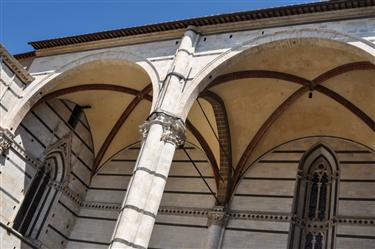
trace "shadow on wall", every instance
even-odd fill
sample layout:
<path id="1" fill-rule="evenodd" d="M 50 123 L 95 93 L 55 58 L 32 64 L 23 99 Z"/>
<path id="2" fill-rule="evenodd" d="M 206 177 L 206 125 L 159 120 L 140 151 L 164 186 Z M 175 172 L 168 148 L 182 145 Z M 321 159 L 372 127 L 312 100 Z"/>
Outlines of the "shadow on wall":
<path id="1" fill-rule="evenodd" d="M 18 149 L 11 148 L 5 157 L 0 157 L 5 177 L 2 181 L 2 190 L 7 191 L 9 201 L 2 202 L 2 223 L 6 224 L 19 232 L 18 237 L 22 238 L 21 234 L 31 241 L 38 241 L 50 248 L 58 248 L 63 247 L 65 240 L 65 234 L 69 234 L 69 228 L 74 222 L 74 217 L 65 217 L 58 206 L 58 200 L 62 198 L 61 193 L 64 188 L 62 184 L 66 183 L 67 187 L 72 190 L 77 198 L 83 198 L 87 190 L 92 162 L 94 156 L 90 130 L 85 115 L 81 115 L 78 121 L 73 129 L 70 120 L 75 104 L 69 101 L 54 99 L 34 107 L 25 117 L 16 131 L 14 140 Z M 21 242 L 9 233 L 1 240 L 10 248 L 33 248 L 33 242 Z M 58 238 L 49 232 L 56 223 L 65 227 L 64 236 Z"/>

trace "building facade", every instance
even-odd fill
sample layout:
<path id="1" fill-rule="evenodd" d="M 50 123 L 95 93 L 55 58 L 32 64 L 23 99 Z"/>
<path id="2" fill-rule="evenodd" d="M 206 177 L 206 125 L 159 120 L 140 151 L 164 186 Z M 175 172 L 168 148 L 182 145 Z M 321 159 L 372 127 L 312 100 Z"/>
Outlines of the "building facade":
<path id="1" fill-rule="evenodd" d="M 375 0 L 337 0 L 212 16 L 34 42 L 30 43 L 34 51 L 13 56 L 1 45 L 0 106 L 1 112 L 0 135 L 1 218 L 0 247 L 6 249 L 46 248 L 50 249 L 135 248 L 175 248 L 334 249 L 375 249 Z"/>

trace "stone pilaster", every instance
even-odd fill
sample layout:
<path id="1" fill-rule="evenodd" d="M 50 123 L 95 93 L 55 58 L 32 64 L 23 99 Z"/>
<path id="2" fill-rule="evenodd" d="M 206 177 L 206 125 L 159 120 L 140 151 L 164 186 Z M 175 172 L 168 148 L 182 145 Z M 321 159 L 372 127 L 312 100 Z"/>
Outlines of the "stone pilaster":
<path id="1" fill-rule="evenodd" d="M 14 135 L 8 130 L 4 129 L 0 127 L 0 154 L 4 155 L 8 151 L 11 146 L 13 142 L 13 139 Z"/>
<path id="2" fill-rule="evenodd" d="M 208 213 L 208 223 L 207 221 L 208 228 L 208 232 L 207 239 L 205 247 L 205 249 L 217 249 L 221 248 L 221 245 L 226 225 L 227 225 L 228 219 L 229 217 L 225 211 L 224 207 L 222 206 L 217 206 L 213 208 L 213 210 Z"/>

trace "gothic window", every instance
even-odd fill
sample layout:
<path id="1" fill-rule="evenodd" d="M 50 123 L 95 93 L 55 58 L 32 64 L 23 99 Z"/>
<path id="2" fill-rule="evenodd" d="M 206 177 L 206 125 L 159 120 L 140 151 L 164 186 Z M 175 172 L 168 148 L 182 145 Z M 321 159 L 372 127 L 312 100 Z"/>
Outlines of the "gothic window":
<path id="1" fill-rule="evenodd" d="M 47 148 L 43 165 L 38 169 L 28 189 L 24 199 L 18 211 L 13 223 L 13 228 L 26 237 L 36 239 L 40 236 L 41 232 L 46 225 L 46 221 L 56 203 L 61 192 L 57 191 L 63 187 L 64 180 L 67 176 L 70 159 L 70 136 L 68 136 Z"/>
<path id="2" fill-rule="evenodd" d="M 50 172 L 46 171 L 46 167 L 41 167 L 37 172 L 21 205 L 16 217 L 14 221 L 13 227 L 23 235 L 25 236 L 27 231 L 31 224 L 31 220 L 36 212 L 38 206 L 47 187 L 48 182 L 50 178 Z"/>
<path id="3" fill-rule="evenodd" d="M 337 209 L 337 204 L 339 176 L 338 164 L 333 151 L 323 144 L 319 144 L 314 146 L 304 154 L 300 162 L 298 172 L 292 214 L 292 221 L 289 236 L 288 249 L 335 249 L 335 220 Z"/>

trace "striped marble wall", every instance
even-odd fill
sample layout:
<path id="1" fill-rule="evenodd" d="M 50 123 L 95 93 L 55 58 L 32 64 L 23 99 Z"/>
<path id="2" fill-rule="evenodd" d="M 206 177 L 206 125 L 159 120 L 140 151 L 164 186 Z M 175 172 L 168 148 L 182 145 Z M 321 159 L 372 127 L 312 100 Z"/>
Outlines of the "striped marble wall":
<path id="1" fill-rule="evenodd" d="M 88 187 L 91 168 L 94 156 L 93 147 L 90 130 L 85 115 L 82 115 L 80 121 L 74 130 L 69 126 L 68 121 L 75 104 L 64 100 L 57 99 L 46 102 L 35 107 L 30 111 L 19 126 L 15 133 L 14 143 L 6 155 L 0 157 L 1 171 L 1 187 L 0 196 L 3 209 L 1 213 L 6 215 L 1 217 L 2 228 L 11 227 L 14 219 L 26 193 L 38 166 L 42 164 L 44 150 L 68 134 L 72 135 L 71 145 L 72 153 L 71 158 L 69 179 L 67 180 L 68 186 L 75 198 L 84 198 Z M 66 240 L 53 230 L 59 230 L 62 233 L 69 234 L 72 227 L 75 221 L 75 217 L 68 213 L 57 204 L 52 206 L 49 212 L 42 221 L 44 225 L 41 229 L 32 232 L 37 234 L 37 239 L 41 241 L 44 245 L 50 248 L 65 248 Z M 21 242 L 17 240 L 14 234 L 6 234 L 5 230 L 1 229 L 1 237 L 2 241 L 7 241 L 9 248 L 27 248 L 27 242 Z M 59 203 L 64 202 L 68 205 L 72 206 L 72 209 L 79 210 L 79 208 L 73 201 L 62 194 Z"/>
<path id="2" fill-rule="evenodd" d="M 76 128 L 72 132 L 67 122 L 74 107 L 73 103 L 61 100 L 53 100 L 35 107 L 25 118 L 16 132 L 15 143 L 5 156 L 0 156 L 1 170 L 1 182 L 0 197 L 3 204 L 2 214 L 12 214 L 8 216 L 1 216 L 1 238 L 9 248 L 35 248 L 34 244 L 27 241 L 20 242 L 16 234 L 6 232 L 7 227 L 11 227 L 14 218 L 38 166 L 42 163 L 44 150 L 67 134 L 72 133 L 72 147 L 71 172 L 67 189 L 63 190 L 55 206 L 46 217 L 44 226 L 38 233 L 38 238 L 47 248 L 64 248 L 77 249 L 106 248 L 109 244 L 122 201 L 136 161 L 140 144 L 122 150 L 102 166 L 97 174 L 90 180 L 91 167 L 94 155 L 90 131 L 86 118 L 82 117 Z M 295 188 L 297 166 L 305 151 L 318 142 L 322 142 L 334 149 L 340 163 L 341 175 L 338 206 L 339 217 L 337 233 L 337 249 L 371 248 L 375 241 L 375 153 L 367 148 L 351 141 L 330 137 L 312 137 L 292 141 L 278 147 L 261 157 L 257 162 L 250 166 L 233 195 L 228 213 L 229 221 L 224 234 L 223 248 L 265 248 L 269 249 L 286 248 L 289 230 L 291 210 Z M 187 145 L 186 150 L 193 160 L 193 164 L 183 150 L 177 150 L 174 158 L 150 243 L 149 248 L 160 249 L 183 248 L 203 248 L 207 235 L 207 213 L 216 203 L 211 191 L 216 192 L 215 182 L 211 168 L 203 152 L 191 145 Z M 204 182 L 200 175 L 204 176 Z"/>
<path id="3" fill-rule="evenodd" d="M 375 153 L 367 148 L 358 144 L 343 139 L 324 137 L 315 137 L 296 140 L 280 146 L 260 158 L 257 162 L 250 166 L 236 190 L 231 203 L 232 212 L 248 212 L 249 216 L 243 219 L 231 218 L 225 233 L 223 248 L 250 248 L 285 249 L 287 244 L 291 209 L 294 195 L 297 169 L 299 162 L 305 151 L 318 142 L 323 142 L 335 150 L 340 164 L 341 174 L 338 209 L 339 221 L 336 239 L 337 243 L 337 249 L 372 248 L 375 242 Z"/>
<path id="4" fill-rule="evenodd" d="M 205 242 L 207 226 L 207 215 L 206 210 L 214 205 L 215 199 L 195 168 L 183 150 L 177 150 L 173 161 L 151 240 L 149 248 L 202 248 Z M 139 151 L 139 143 L 116 154 L 113 158 L 104 165 L 94 177 L 88 189 L 85 201 L 86 205 L 81 208 L 80 212 L 76 212 L 67 206 L 63 208 L 76 217 L 76 223 L 70 235 L 67 248 L 106 248 L 109 244 L 122 201 L 125 195 Z M 212 190 L 216 191 L 213 174 L 204 153 L 192 146 L 187 146 L 186 150 L 193 160 L 198 169 Z M 191 209 L 202 210 L 199 214 L 189 214 Z"/>

